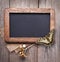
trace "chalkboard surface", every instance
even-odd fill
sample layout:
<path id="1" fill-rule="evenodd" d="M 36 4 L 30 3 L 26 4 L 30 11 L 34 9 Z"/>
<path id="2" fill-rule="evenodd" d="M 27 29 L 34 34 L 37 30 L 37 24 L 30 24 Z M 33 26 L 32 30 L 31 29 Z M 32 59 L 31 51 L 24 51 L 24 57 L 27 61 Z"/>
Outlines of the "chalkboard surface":
<path id="1" fill-rule="evenodd" d="M 9 18 L 10 22 L 9 20 L 10 26 L 9 27 L 11 28 L 9 29 L 10 31 L 10 37 L 42 37 L 46 35 L 50 30 L 50 13 L 9 13 Z"/>

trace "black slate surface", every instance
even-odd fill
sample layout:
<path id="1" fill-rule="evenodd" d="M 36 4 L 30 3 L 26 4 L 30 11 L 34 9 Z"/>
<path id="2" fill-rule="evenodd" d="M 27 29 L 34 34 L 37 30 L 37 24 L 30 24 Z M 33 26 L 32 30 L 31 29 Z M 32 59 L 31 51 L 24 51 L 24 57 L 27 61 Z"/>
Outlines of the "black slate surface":
<path id="1" fill-rule="evenodd" d="M 11 13 L 9 14 L 10 18 L 9 21 L 10 19 L 10 37 L 42 37 L 46 35 L 50 30 L 50 14 L 48 13 Z"/>

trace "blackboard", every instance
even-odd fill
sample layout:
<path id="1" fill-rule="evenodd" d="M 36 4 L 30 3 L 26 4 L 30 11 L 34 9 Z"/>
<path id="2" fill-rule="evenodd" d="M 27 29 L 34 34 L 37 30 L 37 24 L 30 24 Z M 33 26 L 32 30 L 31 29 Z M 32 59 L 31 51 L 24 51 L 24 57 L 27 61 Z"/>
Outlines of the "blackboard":
<path id="1" fill-rule="evenodd" d="M 46 35 L 53 29 L 54 29 L 55 25 L 54 24 L 54 10 L 50 8 L 40 8 L 42 9 L 38 8 L 9 8 L 5 9 L 4 26 L 4 38 L 6 42 L 14 42 L 21 43 L 19 42 L 23 43 L 27 43 L 25 42 L 29 43 L 33 43 L 37 41 L 39 39 L 41 38 L 39 37 L 44 37 Z"/>
<path id="2" fill-rule="evenodd" d="M 9 20 L 10 25 L 9 23 L 10 27 L 10 37 L 42 37 L 49 33 L 50 29 L 50 13 L 9 13 L 9 18 L 10 22 Z"/>

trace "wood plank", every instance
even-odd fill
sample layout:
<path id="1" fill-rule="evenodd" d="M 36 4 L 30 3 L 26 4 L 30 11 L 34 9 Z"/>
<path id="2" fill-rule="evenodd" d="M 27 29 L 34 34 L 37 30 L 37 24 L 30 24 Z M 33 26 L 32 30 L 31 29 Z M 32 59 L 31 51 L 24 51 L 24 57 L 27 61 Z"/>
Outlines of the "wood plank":
<path id="1" fill-rule="evenodd" d="M 26 60 L 22 60 L 17 54 L 13 53 L 10 54 L 10 62 L 37 62 L 37 48 L 38 47 L 34 46 L 32 48 L 28 50 L 27 54 L 27 58 L 24 59 Z M 38 0 L 10 0 L 10 8 L 37 8 L 38 6 Z M 14 60 L 13 61 L 13 59 L 14 59 Z"/>
<path id="2" fill-rule="evenodd" d="M 14 53 L 10 53 L 10 62 L 22 62 L 23 61 L 17 54 L 13 52 Z"/>
<path id="3" fill-rule="evenodd" d="M 38 48 L 38 62 L 46 62 L 45 50 L 45 46 L 41 45 L 39 45 Z"/>
<path id="4" fill-rule="evenodd" d="M 37 8 L 38 6 L 38 0 L 10 0 L 10 8 Z"/>
<path id="5" fill-rule="evenodd" d="M 38 62 L 47 62 L 47 61 L 46 58 L 47 60 L 46 54 L 46 50 L 45 52 L 46 47 L 42 45 L 39 45 L 38 48 Z M 39 0 L 39 8 L 46 8 L 46 0 Z"/>
<path id="6" fill-rule="evenodd" d="M 54 1 L 56 0 L 52 0 L 52 8 L 56 9 L 55 10 L 55 22 L 56 26 L 55 31 L 55 50 L 54 48 L 55 52 L 55 59 L 56 57 L 55 61 L 57 62 L 60 62 L 60 57 L 59 59 L 60 55 L 60 0 Z"/>
<path id="7" fill-rule="evenodd" d="M 5 37 L 1 37 L 0 35 L 0 62 L 9 62 L 9 53 L 6 47 L 6 44 L 3 39 Z M 6 0 L 0 0 L 0 30 L 3 29 L 4 29 L 4 9 L 9 7 L 9 0 L 8 1 Z M 4 33 L 4 32 L 5 31 L 1 32 Z"/>
<path id="8" fill-rule="evenodd" d="M 52 4 L 52 0 L 46 0 L 46 8 L 51 8 Z"/>
<path id="9" fill-rule="evenodd" d="M 46 51 L 47 56 L 46 54 L 47 60 L 47 62 L 56 62 L 56 44 L 52 44 L 54 45 L 52 45 L 47 48 L 47 53 Z M 52 8 L 52 0 L 46 0 L 46 8 Z M 55 41 L 53 42 L 55 43 Z M 55 39 L 55 38 L 54 37 L 54 39 Z"/>
<path id="10" fill-rule="evenodd" d="M 0 62 L 9 62 L 9 53 L 7 47 L 6 49 L 6 45 L 2 38 L 0 36 Z"/>
<path id="11" fill-rule="evenodd" d="M 26 54 L 28 54 L 28 58 L 27 62 L 38 62 L 38 46 L 36 45 L 34 46 L 33 46 L 30 48 L 28 53 Z"/>
<path id="12" fill-rule="evenodd" d="M 59 54 L 60 54 L 59 50 L 60 52 L 59 47 L 60 47 L 59 44 L 59 30 L 60 32 L 59 27 L 60 26 L 59 22 L 60 18 L 59 20 L 60 12 L 59 14 L 60 8 L 59 3 L 60 1 L 54 1 L 56 0 L 49 1 L 51 0 L 46 0 L 46 8 L 54 8 L 55 12 L 55 18 L 56 16 L 55 21 L 56 25 L 55 23 L 56 27 L 55 25 L 55 40 L 53 45 L 48 47 L 46 50 L 46 53 L 45 51 L 47 62 L 60 62 L 59 56 L 60 58 Z"/>
<path id="13" fill-rule="evenodd" d="M 46 6 L 46 0 L 39 0 L 39 8 L 45 8 Z"/>

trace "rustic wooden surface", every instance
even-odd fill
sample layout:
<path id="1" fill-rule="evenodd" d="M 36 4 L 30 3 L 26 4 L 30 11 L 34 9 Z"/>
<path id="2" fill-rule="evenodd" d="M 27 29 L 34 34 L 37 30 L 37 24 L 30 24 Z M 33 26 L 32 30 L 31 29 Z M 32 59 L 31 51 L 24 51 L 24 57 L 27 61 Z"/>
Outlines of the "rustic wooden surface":
<path id="1" fill-rule="evenodd" d="M 29 50 L 27 54 L 28 57 L 24 60 L 21 59 L 17 54 L 13 52 L 14 53 L 9 53 L 9 52 L 6 47 L 6 43 L 4 41 L 4 37 L 1 37 L 0 35 L 0 62 L 60 62 L 60 40 L 59 42 L 60 38 L 60 28 L 59 30 L 60 26 L 60 0 L 38 0 L 40 1 L 36 0 L 0 0 L 0 29 L 3 28 L 4 28 L 4 9 L 7 8 L 39 8 L 37 7 L 42 8 L 54 8 L 55 10 L 55 43 L 54 44 L 47 47 L 42 45 L 40 45 L 37 47 L 36 45 L 34 46 L 30 49 Z"/>
<path id="2" fill-rule="evenodd" d="M 0 37 L 0 62 L 9 62 L 9 53 L 6 47 L 5 48 L 6 43 L 4 41 L 2 37 Z M 4 28 L 4 12 L 3 12 L 5 8 L 8 8 L 9 6 L 9 1 L 4 0 L 0 0 L 0 29 L 3 28 Z M 3 31 L 3 33 L 4 33 L 4 32 Z"/>

